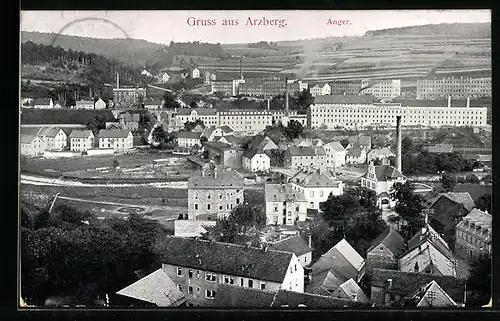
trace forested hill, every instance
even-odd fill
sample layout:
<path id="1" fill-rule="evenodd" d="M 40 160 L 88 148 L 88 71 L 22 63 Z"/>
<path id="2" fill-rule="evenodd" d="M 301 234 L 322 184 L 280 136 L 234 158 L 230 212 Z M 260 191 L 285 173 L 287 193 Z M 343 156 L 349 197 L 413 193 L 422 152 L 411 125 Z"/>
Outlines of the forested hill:
<path id="1" fill-rule="evenodd" d="M 51 33 L 29 32 L 22 31 L 21 36 L 21 42 L 26 42 L 30 41 L 39 44 L 59 46 L 67 50 L 83 51 L 83 52 L 96 54 L 115 59 L 137 66 L 143 66 L 151 54 L 165 47 L 163 44 L 159 44 L 137 39 L 103 39 L 62 35 Z"/>
<path id="2" fill-rule="evenodd" d="M 140 81 L 140 69 L 127 65 L 114 59 L 110 59 L 100 55 L 80 51 L 66 50 L 60 47 L 38 44 L 31 42 L 21 43 L 21 61 L 23 66 L 30 65 L 49 64 L 46 74 L 62 75 L 64 73 L 71 72 L 79 75 L 80 81 L 93 87 L 102 87 L 105 83 L 114 84 L 116 78 L 116 73 L 120 73 L 120 83 L 124 85 L 137 85 Z M 25 75 L 22 69 L 23 76 L 30 79 L 30 75 Z"/>
<path id="3" fill-rule="evenodd" d="M 434 24 L 396 28 L 366 31 L 365 36 L 388 36 L 421 35 L 440 35 L 459 36 L 475 38 L 491 38 L 491 23 L 454 23 L 452 24 Z"/>

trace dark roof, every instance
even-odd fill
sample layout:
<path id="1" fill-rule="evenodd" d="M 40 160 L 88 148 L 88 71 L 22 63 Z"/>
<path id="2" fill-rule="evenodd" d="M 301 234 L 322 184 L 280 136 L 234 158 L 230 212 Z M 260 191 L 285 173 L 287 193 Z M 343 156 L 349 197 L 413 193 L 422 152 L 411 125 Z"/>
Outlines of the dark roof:
<path id="1" fill-rule="evenodd" d="M 447 258 L 453 261 L 454 257 L 453 254 L 449 248 L 448 244 L 444 241 L 440 235 L 428 224 L 427 224 L 425 228 L 420 229 L 408 242 L 408 250 L 404 253 L 408 253 L 420 245 L 421 245 L 427 241 L 431 244 Z"/>
<path id="2" fill-rule="evenodd" d="M 313 170 L 305 169 L 296 173 L 290 180 L 290 181 L 305 187 L 338 187 L 341 181 L 337 180 L 335 174 L 329 171 L 323 171 L 319 169 Z"/>
<path id="3" fill-rule="evenodd" d="M 443 193 L 440 197 L 445 197 L 456 203 L 461 204 L 462 204 L 467 211 L 468 212 L 470 212 L 475 206 L 474 200 L 472 198 L 469 193 L 465 192 L 449 192 L 447 193 Z"/>
<path id="4" fill-rule="evenodd" d="M 236 171 L 223 168 L 224 167 L 217 167 L 217 178 L 214 177 L 215 173 L 214 174 L 215 168 L 214 170 L 206 169 L 203 177 L 203 169 L 192 173 L 188 181 L 188 188 L 202 189 L 203 188 L 243 188 L 244 184 L 244 180 L 243 176 Z"/>
<path id="5" fill-rule="evenodd" d="M 396 231 L 388 227 L 387 227 L 383 233 L 372 242 L 372 246 L 366 251 L 369 252 L 377 248 L 380 244 L 384 244 L 397 258 L 404 250 L 405 246 L 403 237 Z"/>
<path id="6" fill-rule="evenodd" d="M 468 184 L 457 184 L 455 188 L 454 187 L 454 192 L 468 192 L 471 196 L 474 201 L 477 201 L 479 197 L 480 197 L 485 194 L 492 194 L 492 185 L 488 185 Z"/>
<path id="7" fill-rule="evenodd" d="M 188 139 L 200 139 L 201 135 L 201 133 L 197 132 L 182 132 L 177 135 L 177 139 L 181 138 Z"/>
<path id="8" fill-rule="evenodd" d="M 406 272 L 374 268 L 371 274 L 371 285 L 373 286 L 387 288 L 387 279 L 392 279 L 392 285 L 391 289 L 387 291 L 399 294 L 406 295 L 411 293 L 417 290 L 421 287 L 434 280 L 446 291 L 455 302 L 463 302 L 465 280 L 458 279 L 452 276 L 443 276 L 424 273 Z"/>
<path id="9" fill-rule="evenodd" d="M 373 166 L 375 170 L 375 175 L 377 179 L 377 181 L 385 181 L 398 178 L 399 177 L 404 177 L 401 172 L 394 167 L 390 165 L 375 165 L 377 166 Z M 367 177 L 368 173 L 369 172 L 365 173 L 364 177 Z M 369 169 L 371 165 L 370 164 Z"/>
<path id="10" fill-rule="evenodd" d="M 284 202 L 288 201 L 299 202 L 305 202 L 307 201 L 304 195 L 295 190 L 288 184 L 265 184 L 264 190 L 265 198 L 265 202 Z"/>
<path id="11" fill-rule="evenodd" d="M 50 98 L 43 98 L 39 99 L 35 99 L 33 102 L 33 105 L 50 105 L 50 102 L 53 100 Z"/>
<path id="12" fill-rule="evenodd" d="M 289 146 L 288 152 L 292 157 L 307 156 L 315 156 L 316 154 L 316 152 L 314 148 L 310 146 L 301 146 L 299 147 L 295 146 L 291 146 L 290 148 Z"/>
<path id="13" fill-rule="evenodd" d="M 244 308 L 251 307 L 255 308 L 270 307 L 276 294 L 276 293 L 261 290 L 226 284 L 218 284 L 213 306 L 219 308 L 227 307 Z"/>
<path id="14" fill-rule="evenodd" d="M 220 151 L 222 151 L 234 149 L 238 149 L 238 148 L 222 142 L 216 141 L 207 141 L 209 142 L 205 142 L 204 146 L 208 148 L 211 148 Z"/>
<path id="15" fill-rule="evenodd" d="M 232 244 L 180 238 L 172 237 L 167 237 L 160 242 L 159 248 L 161 255 L 162 263 L 183 267 L 209 271 L 217 273 L 246 277 L 259 280 L 282 283 L 293 255 L 293 254 L 285 252 L 270 250 L 265 251 L 259 248 L 248 247 Z"/>
<path id="16" fill-rule="evenodd" d="M 74 129 L 76 130 L 72 130 L 70 136 L 68 137 L 73 138 L 88 138 L 89 136 L 93 136 L 93 132 L 90 130 L 78 130 Z"/>
<path id="17" fill-rule="evenodd" d="M 233 129 L 226 125 L 224 125 L 219 128 L 225 133 L 229 133 L 233 132 Z"/>
<path id="18" fill-rule="evenodd" d="M 316 97 L 315 95 L 314 104 L 347 104 L 372 104 L 374 100 L 373 101 L 373 96 L 368 96 L 362 95 L 364 96 L 344 95 L 321 95 Z"/>
<path id="19" fill-rule="evenodd" d="M 130 133 L 130 130 L 112 129 L 101 129 L 98 134 L 98 138 L 127 138 Z"/>
<path id="20" fill-rule="evenodd" d="M 312 252 L 312 248 L 310 248 L 305 240 L 300 235 L 296 235 L 271 244 L 270 248 L 276 250 L 288 252 L 291 252 L 298 256 L 311 252 Z"/>
<path id="21" fill-rule="evenodd" d="M 353 148 L 348 149 L 347 154 L 347 156 L 354 157 L 360 157 L 362 153 L 362 152 L 361 148 L 357 147 L 353 147 Z"/>
<path id="22" fill-rule="evenodd" d="M 265 154 L 264 152 L 260 152 L 256 150 L 251 149 L 246 151 L 242 154 L 242 157 L 249 158 L 247 159 L 251 159 L 257 154 Z"/>

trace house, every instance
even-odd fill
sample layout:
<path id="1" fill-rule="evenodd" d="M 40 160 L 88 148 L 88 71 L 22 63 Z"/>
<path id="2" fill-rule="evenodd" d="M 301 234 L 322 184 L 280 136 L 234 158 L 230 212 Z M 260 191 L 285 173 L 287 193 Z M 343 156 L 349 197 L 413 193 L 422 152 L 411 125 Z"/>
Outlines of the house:
<path id="1" fill-rule="evenodd" d="M 294 139 L 294 145 L 300 147 L 310 146 L 315 147 L 323 146 L 324 144 L 324 142 L 320 139 Z"/>
<path id="2" fill-rule="evenodd" d="M 427 149 L 428 154 L 429 153 L 439 153 L 437 154 L 446 153 L 452 153 L 453 151 L 453 145 L 451 144 L 436 144 L 432 146 L 429 146 Z"/>
<path id="3" fill-rule="evenodd" d="M 210 71 L 205 71 L 204 76 L 205 76 L 204 81 L 205 84 L 210 84 L 217 79 L 216 74 L 214 73 L 208 72 Z"/>
<path id="4" fill-rule="evenodd" d="M 53 100 L 50 98 L 43 98 L 41 99 L 35 99 L 33 102 L 33 107 L 36 109 L 52 109 L 54 106 Z"/>
<path id="5" fill-rule="evenodd" d="M 191 219 L 215 219 L 219 217 L 227 217 L 234 207 L 244 203 L 244 196 L 243 192 L 244 182 L 243 176 L 236 171 L 215 166 L 210 168 L 203 168 L 202 170 L 192 173 L 188 181 L 188 217 Z"/>
<path id="6" fill-rule="evenodd" d="M 465 281 L 452 276 L 444 275 L 437 275 L 422 273 L 408 272 L 380 269 L 374 268 L 371 274 L 371 301 L 378 306 L 390 306 L 411 295 L 434 280 L 457 304 L 462 304 L 465 292 Z"/>
<path id="7" fill-rule="evenodd" d="M 125 151 L 133 147 L 133 136 L 130 130 L 116 129 L 104 129 L 99 131 L 98 136 L 98 147 L 101 149 L 113 148 L 116 151 Z"/>
<path id="8" fill-rule="evenodd" d="M 205 129 L 205 126 L 203 124 L 199 124 L 195 126 L 191 131 L 197 133 L 199 133 L 201 135 Z"/>
<path id="9" fill-rule="evenodd" d="M 367 162 L 369 163 L 376 160 L 380 161 L 382 164 L 386 164 L 389 165 L 389 159 L 390 157 L 394 157 L 395 155 L 391 150 L 386 147 L 383 148 L 375 149 L 369 151 L 367 155 Z"/>
<path id="10" fill-rule="evenodd" d="M 163 99 L 148 99 L 143 102 L 145 110 L 146 109 L 151 110 L 160 109 L 163 107 L 164 101 Z"/>
<path id="11" fill-rule="evenodd" d="M 106 122 L 105 125 L 105 129 L 121 129 L 120 123 L 118 122 Z"/>
<path id="12" fill-rule="evenodd" d="M 177 284 L 178 288 L 186 297 L 188 306 L 213 306 L 218 292 L 218 286 L 227 284 L 246 288 L 263 290 L 271 292 L 277 292 L 282 289 L 299 292 L 304 292 L 304 270 L 294 253 L 273 250 L 266 248 L 258 248 L 218 242 L 174 237 L 166 237 L 160 241 L 158 247 L 161 254 L 162 270 Z"/>
<path id="13" fill-rule="evenodd" d="M 286 290 L 280 290 L 277 292 L 273 292 L 251 288 L 242 287 L 235 285 L 222 284 L 218 286 L 218 292 L 214 302 L 214 307 L 223 308 L 267 308 L 265 307 L 286 309 L 291 308 L 307 308 L 311 309 L 318 308 L 369 308 L 370 304 L 335 298 L 329 296 L 307 293 L 303 293 Z"/>
<path id="14" fill-rule="evenodd" d="M 292 226 L 300 221 L 302 222 L 306 220 L 307 212 L 307 200 L 301 193 L 295 190 L 288 184 L 265 184 L 264 193 L 265 191 L 265 206 L 266 210 L 267 224 L 282 225 L 287 225 Z"/>
<path id="15" fill-rule="evenodd" d="M 270 158 L 267 154 L 262 151 L 252 150 L 246 150 L 242 155 L 242 162 L 243 168 L 251 172 L 269 171 L 270 167 Z"/>
<path id="16" fill-rule="evenodd" d="M 211 227 L 215 225 L 217 221 L 203 220 L 174 220 L 174 236 L 179 237 L 183 237 L 187 238 L 194 237 L 199 237 L 203 234 L 207 232 L 206 227 Z"/>
<path id="17" fill-rule="evenodd" d="M 121 113 L 118 117 L 118 119 L 121 129 L 125 130 L 136 131 L 140 128 L 139 127 L 140 115 L 138 114 L 125 113 Z"/>
<path id="18" fill-rule="evenodd" d="M 398 259 L 405 249 L 404 239 L 398 232 L 391 228 L 387 227 L 383 233 L 373 241 L 371 247 L 367 250 L 366 267 L 367 270 L 372 270 L 373 268 L 394 269 L 398 270 Z"/>
<path id="19" fill-rule="evenodd" d="M 447 292 L 443 290 L 435 280 L 433 280 L 411 293 L 394 304 L 393 303 L 393 307 L 412 308 L 429 308 L 458 307 L 462 307 L 465 305 L 458 304 L 449 296 Z"/>
<path id="20" fill-rule="evenodd" d="M 478 209 L 474 209 L 460 221 L 456 227 L 455 252 L 458 256 L 470 260 L 478 257 L 481 255 L 491 255 L 492 233 L 492 215 L 486 211 L 482 211 Z"/>
<path id="21" fill-rule="evenodd" d="M 406 183 L 406 177 L 398 170 L 394 167 L 389 165 L 377 165 L 369 164 L 367 173 L 364 174 L 361 178 L 361 187 L 365 187 L 376 192 L 377 198 L 377 204 L 380 208 L 387 207 L 391 207 L 395 206 L 395 201 L 391 199 L 390 192 L 394 184 L 397 182 Z"/>
<path id="22" fill-rule="evenodd" d="M 179 147 L 183 147 L 190 148 L 196 145 L 201 146 L 201 140 L 200 142 L 201 133 L 197 132 L 182 132 L 177 135 L 177 136 L 176 140 Z"/>
<path id="23" fill-rule="evenodd" d="M 347 149 L 346 158 L 346 163 L 349 164 L 364 164 L 366 161 L 367 157 L 366 150 L 361 148 L 357 146 Z"/>
<path id="24" fill-rule="evenodd" d="M 102 110 L 106 108 L 106 103 L 103 99 L 99 98 L 94 104 L 94 109 L 97 110 Z"/>
<path id="25" fill-rule="evenodd" d="M 310 88 L 310 92 L 313 97 L 323 95 L 330 95 L 331 93 L 331 88 L 329 84 L 327 83 L 326 83 L 322 85 L 318 84 L 316 84 L 312 87 Z"/>
<path id="26" fill-rule="evenodd" d="M 38 134 L 46 144 L 46 150 L 62 150 L 67 147 L 68 137 L 66 133 L 60 128 L 52 127 L 42 127 Z"/>
<path id="27" fill-rule="evenodd" d="M 364 275 L 364 260 L 346 240 L 344 238 L 324 254 L 312 265 L 311 280 L 306 286 L 305 291 L 311 293 L 327 295 L 331 295 L 337 291 L 339 287 L 351 278 L 358 284 Z"/>
<path id="28" fill-rule="evenodd" d="M 206 137 L 209 141 L 214 141 L 216 137 L 220 137 L 231 136 L 235 133 L 233 131 L 229 126 L 226 125 L 219 127 L 208 127 L 203 131 L 202 136 Z"/>
<path id="29" fill-rule="evenodd" d="M 63 108 L 62 105 L 58 102 L 57 101 L 54 105 L 55 110 L 56 109 L 60 109 Z"/>
<path id="30" fill-rule="evenodd" d="M 272 139 L 267 136 L 263 135 L 257 135 L 251 142 L 250 140 L 249 147 L 250 149 L 254 149 L 260 151 L 277 150 L 278 146 L 274 142 Z"/>
<path id="31" fill-rule="evenodd" d="M 342 166 L 346 164 L 346 156 L 347 152 L 343 146 L 338 142 L 331 142 L 324 145 L 324 149 L 326 154 L 326 167 L 329 168 L 336 168 Z"/>
<path id="32" fill-rule="evenodd" d="M 306 168 L 319 169 L 326 170 L 326 154 L 324 149 L 322 146 L 318 147 L 306 146 L 299 147 L 295 146 L 290 146 L 285 153 L 284 158 L 285 168 L 301 169 Z"/>
<path id="33" fill-rule="evenodd" d="M 230 145 L 234 147 L 241 147 L 242 143 L 242 140 L 246 137 L 238 137 L 231 135 L 227 135 L 229 136 L 216 136 L 213 141 L 224 143 Z"/>
<path id="34" fill-rule="evenodd" d="M 167 74 L 169 73 L 164 72 L 160 72 L 156 77 L 158 82 L 161 83 L 167 83 L 169 80 L 170 79 L 170 75 Z"/>
<path id="35" fill-rule="evenodd" d="M 242 157 L 244 150 L 240 148 L 223 143 L 214 141 L 210 141 L 203 144 L 203 149 L 207 151 L 209 158 L 215 159 L 217 164 L 225 167 L 238 168 L 242 168 Z"/>
<path id="36" fill-rule="evenodd" d="M 303 267 L 309 266 L 312 262 L 311 236 L 309 236 L 309 244 L 299 235 L 294 235 L 270 244 L 270 249 L 294 253 Z"/>
<path id="37" fill-rule="evenodd" d="M 46 148 L 46 145 L 42 138 L 36 135 L 20 134 L 20 147 L 21 155 L 33 157 L 38 156 L 43 154 Z"/>
<path id="38" fill-rule="evenodd" d="M 321 203 L 327 200 L 330 194 L 335 196 L 343 194 L 344 184 L 342 181 L 338 180 L 333 172 L 329 171 L 313 170 L 305 169 L 300 171 L 290 178 L 289 181 L 293 189 L 305 196 L 307 203 L 307 208 L 319 210 Z"/>
<path id="39" fill-rule="evenodd" d="M 93 132 L 90 130 L 72 130 L 69 136 L 69 140 L 70 148 L 71 151 L 83 152 L 94 147 L 94 137 L 95 139 Z"/>
<path id="40" fill-rule="evenodd" d="M 365 303 L 370 303 L 370 300 L 363 291 L 353 278 L 350 278 L 339 286 L 338 289 L 332 292 L 331 296 L 336 298 L 355 301 Z"/>
<path id="41" fill-rule="evenodd" d="M 430 224 L 440 233 L 444 234 L 444 237 L 447 242 L 454 242 L 449 244 L 454 244 L 455 227 L 461 220 L 464 217 L 471 212 L 471 210 L 475 207 L 475 203 L 469 193 L 465 192 L 451 192 L 447 193 L 442 193 L 428 208 L 432 211 L 429 217 Z"/>
<path id="42" fill-rule="evenodd" d="M 438 275 L 447 275 L 457 277 L 456 261 L 447 243 L 442 238 L 427 222 L 426 216 L 426 222 L 423 228 L 416 233 L 408 242 L 408 249 L 400 256 L 398 265 L 400 271 L 407 272 L 413 272 L 426 273 Z"/>
<path id="43" fill-rule="evenodd" d="M 144 277 L 130 285 L 119 291 L 116 294 L 139 301 L 148 303 L 153 307 L 178 307 L 183 305 L 186 301 L 186 295 L 178 289 L 177 285 L 168 275 L 164 270 L 160 268 L 152 273 Z"/>
<path id="44" fill-rule="evenodd" d="M 200 78 L 200 70 L 197 68 L 196 68 L 192 70 L 192 78 L 195 79 Z"/>
<path id="45" fill-rule="evenodd" d="M 82 109 L 93 110 L 94 108 L 94 101 L 92 100 L 80 100 L 76 102 L 75 109 Z"/>

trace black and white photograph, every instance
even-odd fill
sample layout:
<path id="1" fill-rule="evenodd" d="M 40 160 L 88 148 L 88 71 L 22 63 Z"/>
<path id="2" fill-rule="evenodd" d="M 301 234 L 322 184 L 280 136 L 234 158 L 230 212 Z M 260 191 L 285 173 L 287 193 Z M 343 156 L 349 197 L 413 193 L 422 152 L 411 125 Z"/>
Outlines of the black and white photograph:
<path id="1" fill-rule="evenodd" d="M 492 123 L 491 10 L 323 10 L 211 11 L 163 10 L 28 11 L 20 11 L 19 78 L 19 146 L 18 309 L 183 309 L 299 309 L 365 310 L 488 309 L 492 307 Z"/>

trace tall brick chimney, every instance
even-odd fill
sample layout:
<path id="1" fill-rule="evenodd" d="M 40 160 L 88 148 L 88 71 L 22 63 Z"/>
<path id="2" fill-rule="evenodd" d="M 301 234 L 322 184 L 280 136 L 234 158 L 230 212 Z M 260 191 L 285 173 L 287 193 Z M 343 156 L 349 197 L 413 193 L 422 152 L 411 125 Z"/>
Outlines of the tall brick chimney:
<path id="1" fill-rule="evenodd" d="M 285 93 L 286 97 L 285 98 L 285 108 L 286 114 L 288 117 L 289 113 L 289 97 L 288 82 L 288 78 L 285 79 L 285 84 L 286 88 Z"/>
<path id="2" fill-rule="evenodd" d="M 396 138 L 397 142 L 396 153 L 396 167 L 400 172 L 402 171 L 401 164 L 401 147 L 402 143 L 401 132 L 401 116 L 399 115 L 395 117 L 397 122 L 396 127 Z"/>
<path id="3" fill-rule="evenodd" d="M 119 88 L 119 73 L 117 73 L 116 76 L 116 88 Z"/>

